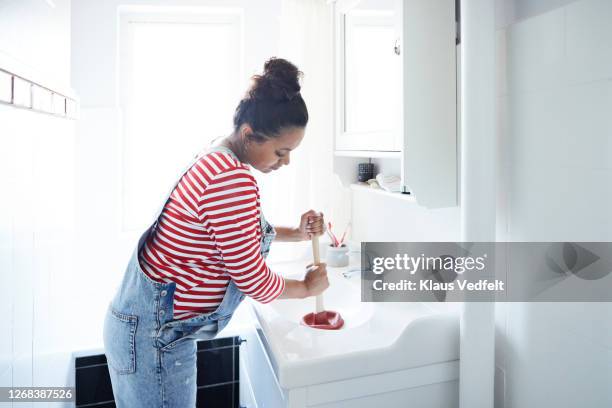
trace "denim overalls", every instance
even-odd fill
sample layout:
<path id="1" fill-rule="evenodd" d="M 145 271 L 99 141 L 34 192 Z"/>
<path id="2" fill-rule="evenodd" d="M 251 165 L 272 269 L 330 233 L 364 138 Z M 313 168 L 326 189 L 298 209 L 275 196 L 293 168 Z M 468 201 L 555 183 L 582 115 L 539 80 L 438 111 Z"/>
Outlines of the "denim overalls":
<path id="1" fill-rule="evenodd" d="M 138 260 L 138 255 L 147 239 L 155 229 L 164 204 L 155 218 L 155 222 L 142 234 L 127 266 L 123 280 L 107 311 L 104 327 L 104 344 L 117 408 L 181 408 L 196 407 L 196 339 L 211 339 L 226 326 L 235 310 L 245 296 L 231 279 L 221 303 L 215 311 L 183 320 L 173 320 L 173 299 L 176 283 L 162 283 L 151 280 L 142 270 Z M 262 214 L 259 221 L 262 229 L 261 254 L 266 257 L 275 234 L 274 228 L 266 222 Z M 237 158 L 228 148 L 214 147 L 208 151 L 224 151 Z M 197 156 L 182 174 L 186 172 L 201 156 Z"/>

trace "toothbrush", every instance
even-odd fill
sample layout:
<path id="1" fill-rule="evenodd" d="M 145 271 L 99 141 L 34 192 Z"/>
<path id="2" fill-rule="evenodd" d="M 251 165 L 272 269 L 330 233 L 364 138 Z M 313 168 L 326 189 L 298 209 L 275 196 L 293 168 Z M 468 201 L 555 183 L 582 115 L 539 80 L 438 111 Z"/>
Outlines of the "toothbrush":
<path id="1" fill-rule="evenodd" d="M 331 222 L 328 222 L 328 230 L 331 235 L 331 236 L 333 240 L 334 246 L 338 247 L 339 246 L 339 242 L 332 230 L 332 226 Z"/>
<path id="2" fill-rule="evenodd" d="M 340 240 L 338 246 L 342 246 L 344 244 L 344 240 L 346 236 L 348 231 L 350 231 L 350 222 L 346 227 Z"/>
<path id="3" fill-rule="evenodd" d="M 333 245 L 336 246 L 337 246 L 337 245 L 336 241 L 332 235 L 329 231 L 330 230 L 326 230 L 326 232 L 332 242 Z"/>

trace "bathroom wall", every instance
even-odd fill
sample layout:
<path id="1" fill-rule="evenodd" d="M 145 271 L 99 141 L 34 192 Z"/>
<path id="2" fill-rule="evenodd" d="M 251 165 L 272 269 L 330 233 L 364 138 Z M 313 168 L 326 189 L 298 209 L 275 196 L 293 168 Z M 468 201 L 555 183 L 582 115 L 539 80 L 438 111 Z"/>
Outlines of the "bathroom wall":
<path id="1" fill-rule="evenodd" d="M 73 86 L 81 97 L 81 113 L 77 128 L 77 152 L 79 173 L 78 177 L 77 220 L 80 245 L 77 254 L 79 264 L 88 266 L 80 271 L 78 284 L 83 289 L 75 295 L 80 303 L 89 305 L 86 310 L 82 310 L 83 322 L 83 334 L 80 340 L 81 347 L 101 346 L 101 326 L 104 313 L 125 269 L 127 262 L 141 231 L 123 231 L 121 220 L 122 184 L 121 162 L 123 141 L 121 130 L 121 112 L 118 105 L 117 84 L 117 68 L 119 7 L 143 5 L 150 6 L 203 6 L 231 8 L 244 8 L 244 59 L 245 89 L 250 75 L 260 71 L 264 61 L 271 56 L 277 55 L 280 7 L 280 0 L 267 0 L 255 2 L 244 0 L 183 0 L 179 1 L 161 0 L 152 1 L 138 0 L 80 0 L 73 3 L 71 24 L 72 36 L 72 58 L 71 62 Z M 152 214 L 161 203 L 154 203 L 152 208 L 142 210 Z"/>
<path id="2" fill-rule="evenodd" d="M 498 32 L 500 174 L 499 179 L 499 210 L 498 239 L 513 241 L 612 241 L 612 225 L 612 121 L 609 114 L 612 108 L 612 4 L 609 0 L 585 0 L 581 1 L 514 1 L 514 16 L 507 18 L 509 25 Z M 609 383 L 612 376 L 612 304 L 592 303 L 497 303 L 497 349 L 496 408 L 549 407 L 612 407 Z"/>
<path id="3" fill-rule="evenodd" d="M 571 3 L 578 0 L 495 0 L 496 26 L 497 29 L 505 28 L 510 25 L 522 20 L 539 15 Z"/>
<path id="4" fill-rule="evenodd" d="M 498 46 L 500 163 L 498 185 L 498 241 L 612 241 L 612 152 L 611 148 L 612 122 L 609 118 L 612 105 L 612 25 L 612 3 L 604 0 L 497 0 L 496 21 Z M 612 405 L 612 396 L 607 385 L 612 377 L 612 306 L 608 304 L 544 303 L 540 304 L 498 303 L 496 307 L 496 408 L 551 407 L 606 407 Z M 352 191 L 353 240 L 459 240 L 459 214 L 457 208 L 429 210 L 401 200 L 360 191 Z"/>
<path id="5" fill-rule="evenodd" d="M 353 234 L 351 239 L 355 241 L 420 241 L 424 242 L 433 241 L 459 241 L 459 207 L 455 207 L 439 209 L 429 209 L 401 198 L 384 195 L 369 191 L 352 190 L 352 214 Z"/>
<path id="6" fill-rule="evenodd" d="M 396 194 L 392 195 L 360 189 L 349 189 L 351 206 L 350 217 L 352 225 L 351 242 L 357 245 L 361 242 L 369 241 L 374 242 L 455 242 L 460 241 L 460 216 L 459 207 L 428 209 L 402 195 Z M 428 305 L 442 311 L 460 312 L 461 303 L 445 303 L 435 304 L 431 303 Z M 354 167 L 356 167 L 358 161 L 354 161 Z"/>
<path id="7" fill-rule="evenodd" d="M 19 61 L 22 69 L 36 72 L 43 75 L 47 83 L 59 84 L 60 88 L 69 85 L 70 75 L 69 67 L 70 51 L 70 29 L 69 29 L 71 0 L 54 0 L 49 2 L 42 0 L 21 0 L 17 1 L 0 1 L 0 52 Z"/>
<path id="8" fill-rule="evenodd" d="M 70 361 L 69 340 L 79 323 L 72 317 L 75 306 L 71 301 L 73 292 L 71 283 L 75 273 L 73 251 L 75 228 L 75 148 L 74 121 L 0 105 L 0 188 L 3 198 L 0 203 L 0 287 L 4 290 L 0 299 L 2 328 L 0 332 L 0 386 L 42 386 L 65 385 L 69 383 Z M 71 92 L 68 85 L 70 62 L 69 32 L 70 0 L 56 0 L 54 8 L 41 0 L 0 3 L 0 67 L 67 94 Z M 21 406 L 35 406 L 24 402 Z"/>

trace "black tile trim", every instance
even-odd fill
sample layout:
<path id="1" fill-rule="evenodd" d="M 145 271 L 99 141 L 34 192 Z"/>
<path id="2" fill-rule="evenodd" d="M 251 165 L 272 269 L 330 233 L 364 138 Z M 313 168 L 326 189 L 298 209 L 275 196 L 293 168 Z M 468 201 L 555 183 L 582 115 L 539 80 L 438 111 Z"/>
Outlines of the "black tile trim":
<path id="1" fill-rule="evenodd" d="M 233 336 L 235 337 L 231 337 L 215 338 L 215 339 L 199 341 L 197 347 L 198 351 L 218 348 L 231 346 L 235 346 L 237 342 L 237 336 Z"/>
<path id="2" fill-rule="evenodd" d="M 212 384 L 198 386 L 197 389 L 210 388 L 214 387 L 228 385 L 233 384 L 237 384 L 240 382 L 236 381 L 225 381 L 227 382 L 223 382 Z"/>
<path id="3" fill-rule="evenodd" d="M 203 349 L 199 349 L 198 348 L 197 353 L 201 353 L 211 351 L 216 351 L 226 349 L 230 349 L 230 348 L 234 349 L 240 347 L 238 346 L 231 345 L 229 346 L 224 346 L 212 348 Z"/>
<path id="4" fill-rule="evenodd" d="M 239 364 L 240 358 L 240 348 L 235 348 L 233 351 L 233 378 L 235 381 L 239 381 L 240 377 L 240 368 Z"/>
<path id="5" fill-rule="evenodd" d="M 98 363 L 100 364 L 95 364 L 78 367 L 76 367 L 76 370 L 80 370 L 92 368 L 99 367 L 107 367 L 107 363 Z"/>
<path id="6" fill-rule="evenodd" d="M 197 406 L 212 407 L 237 408 L 237 402 L 234 397 L 237 386 L 236 382 L 223 385 L 219 385 L 212 387 L 198 388 L 197 393 Z"/>
<path id="7" fill-rule="evenodd" d="M 83 404 L 76 405 L 76 408 L 97 407 L 98 407 L 102 406 L 106 404 L 114 404 L 114 399 L 112 400 L 110 400 L 98 402 L 93 403 Z"/>
<path id="8" fill-rule="evenodd" d="M 75 368 L 79 368 L 88 366 L 93 365 L 101 364 L 105 364 L 107 363 L 106 356 L 103 354 L 100 354 L 96 355 L 80 357 L 75 358 Z"/>

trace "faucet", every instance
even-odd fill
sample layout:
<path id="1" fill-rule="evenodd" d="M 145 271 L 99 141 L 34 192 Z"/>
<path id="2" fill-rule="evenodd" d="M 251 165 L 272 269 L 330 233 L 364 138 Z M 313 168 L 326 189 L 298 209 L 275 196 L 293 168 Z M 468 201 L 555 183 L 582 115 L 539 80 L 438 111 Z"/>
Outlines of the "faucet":
<path id="1" fill-rule="evenodd" d="M 351 267 L 345 271 L 342 272 L 343 277 L 349 279 L 354 275 L 361 272 L 361 267 Z"/>
<path id="2" fill-rule="evenodd" d="M 342 272 L 343 277 L 347 279 L 351 278 L 356 274 L 360 274 L 362 271 L 362 266 L 361 265 L 355 266 L 350 267 L 345 271 Z M 363 270 L 367 272 L 371 272 L 372 264 L 372 254 L 368 252 L 365 252 L 367 264 Z M 350 250 L 349 254 L 353 253 L 354 254 L 361 254 L 361 250 Z"/>

